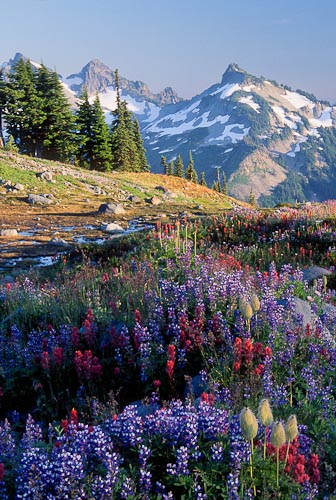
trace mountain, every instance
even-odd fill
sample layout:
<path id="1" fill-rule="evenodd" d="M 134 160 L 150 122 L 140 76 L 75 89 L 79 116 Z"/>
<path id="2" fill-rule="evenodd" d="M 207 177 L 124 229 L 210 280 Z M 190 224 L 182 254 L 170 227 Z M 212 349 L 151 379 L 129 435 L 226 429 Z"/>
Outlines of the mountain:
<path id="1" fill-rule="evenodd" d="M 85 86 L 91 101 L 95 99 L 96 93 L 99 96 L 107 121 L 111 123 L 112 117 L 111 112 L 116 108 L 116 97 L 114 71 L 96 58 L 84 66 L 81 71 L 72 74 L 66 77 L 59 75 L 64 91 L 74 108 Z M 147 122 L 156 118 L 162 106 L 179 102 L 181 99 L 171 87 L 167 87 L 162 91 L 156 94 L 152 93 L 146 84 L 141 81 L 132 81 L 120 75 L 119 78 L 119 83 L 122 99 L 126 100 L 131 111 L 136 114 L 140 122 Z M 1 66 L 7 74 L 19 59 L 29 60 L 22 53 L 16 53 L 14 58 L 4 63 Z M 40 67 L 40 64 L 30 60 L 33 67 Z"/>
<path id="2" fill-rule="evenodd" d="M 251 75 L 232 63 L 224 73 L 221 81 L 190 100 L 163 107 L 157 118 L 143 129 L 149 161 L 155 172 L 158 167 L 161 155 L 165 155 L 168 161 L 180 154 L 186 163 L 191 149 L 198 172 L 205 171 L 207 180 L 211 182 L 217 178 L 217 166 L 226 176 L 230 194 L 241 199 L 248 199 L 251 189 L 259 203 L 267 205 L 282 201 L 322 200 L 336 197 L 336 108 L 327 102 L 319 101 L 312 95 L 300 90 L 296 91 L 272 81 Z"/>
<path id="3" fill-rule="evenodd" d="M 330 198 L 336 198 L 336 107 L 302 90 L 293 90 L 289 87 L 248 73 L 235 64 L 230 64 L 224 73 L 221 80 L 190 100 L 181 100 L 169 86 L 158 94 L 153 94 L 145 83 L 120 77 L 121 97 L 128 102 L 129 109 L 136 114 L 141 126 L 148 159 L 153 172 L 161 172 L 160 159 L 164 154 L 169 162 L 181 154 L 185 165 L 192 150 L 196 169 L 200 175 L 203 170 L 209 186 L 217 177 L 218 168 L 226 176 L 229 194 L 246 201 L 252 191 L 258 203 L 266 206 L 285 201 L 320 201 Z M 80 71 L 65 78 L 60 75 L 64 90 L 74 107 L 85 85 L 93 102 L 97 92 L 108 122 L 112 119 L 111 111 L 116 107 L 116 93 L 114 83 L 114 71 L 95 58 Z M 17 54 L 14 59 L 3 65 L 6 72 L 21 55 Z"/>

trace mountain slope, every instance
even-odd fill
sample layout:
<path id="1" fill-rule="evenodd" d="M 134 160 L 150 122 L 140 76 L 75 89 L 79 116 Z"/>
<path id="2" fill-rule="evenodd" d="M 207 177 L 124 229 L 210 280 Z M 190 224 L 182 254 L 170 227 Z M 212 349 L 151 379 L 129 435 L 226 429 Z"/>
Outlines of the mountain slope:
<path id="1" fill-rule="evenodd" d="M 324 137 L 327 130 L 335 132 L 336 118 L 336 108 L 302 91 L 295 91 L 270 81 L 250 75 L 236 65 L 230 65 L 223 75 L 222 80 L 191 100 L 164 107 L 154 121 L 145 127 L 144 132 L 150 163 L 157 167 L 160 155 L 165 155 L 168 160 L 180 154 L 187 161 L 189 150 L 193 150 L 197 171 L 205 170 L 208 179 L 214 180 L 217 174 L 216 167 L 220 167 L 227 177 L 231 194 L 247 200 L 252 187 L 256 196 L 265 203 L 279 201 L 284 194 L 293 199 L 325 199 L 326 193 L 335 197 L 334 182 L 336 178 L 335 165 L 330 151 L 336 144 L 333 133 L 329 133 L 329 152 Z M 319 185 L 320 175 L 324 176 L 323 186 Z"/>
<path id="2" fill-rule="evenodd" d="M 217 178 L 218 167 L 226 177 L 230 194 L 243 200 L 247 200 L 252 190 L 259 203 L 266 206 L 285 201 L 320 201 L 330 198 L 336 198 L 336 107 L 301 90 L 293 91 L 288 87 L 262 77 L 258 78 L 246 72 L 235 64 L 230 64 L 223 75 L 221 82 L 215 84 L 190 100 L 181 100 L 170 87 L 157 94 L 153 94 L 145 83 L 120 77 L 121 97 L 128 102 L 129 109 L 136 115 L 141 125 L 148 159 L 153 171 L 161 173 L 160 159 L 164 154 L 169 162 L 181 154 L 185 165 L 192 151 L 198 173 L 204 172 L 209 185 Z M 75 108 L 84 85 L 88 89 L 91 103 L 98 94 L 108 122 L 112 121 L 112 112 L 116 105 L 114 71 L 96 59 L 87 64 L 80 72 L 61 79 L 65 93 Z M 17 54 L 14 59 L 3 65 L 7 72 L 21 55 Z"/>

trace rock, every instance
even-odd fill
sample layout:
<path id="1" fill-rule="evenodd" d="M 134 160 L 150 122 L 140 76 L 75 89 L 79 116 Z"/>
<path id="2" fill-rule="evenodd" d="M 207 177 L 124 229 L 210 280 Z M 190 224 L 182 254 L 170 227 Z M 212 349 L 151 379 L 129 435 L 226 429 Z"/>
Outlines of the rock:
<path id="1" fill-rule="evenodd" d="M 63 247 L 67 247 L 67 248 L 71 246 L 69 243 L 62 239 L 53 237 L 55 238 L 53 238 L 51 239 L 48 244 L 53 245 L 61 246 Z"/>
<path id="2" fill-rule="evenodd" d="M 167 193 L 169 191 L 168 188 L 167 188 L 163 186 L 156 186 L 155 189 L 164 193 Z"/>
<path id="3" fill-rule="evenodd" d="M 153 204 L 152 205 L 156 206 L 162 203 L 161 199 L 155 196 L 152 196 L 154 197 L 150 198 L 149 203 Z"/>
<path id="4" fill-rule="evenodd" d="M 169 199 L 173 199 L 177 198 L 177 194 L 173 192 L 169 191 L 166 191 L 165 193 L 165 197 Z"/>
<path id="5" fill-rule="evenodd" d="M 322 277 L 325 275 L 332 275 L 331 271 L 328 270 L 317 266 L 312 266 L 310 267 L 302 270 L 303 274 L 303 278 L 304 280 L 309 282 Z"/>
<path id="6" fill-rule="evenodd" d="M 105 204 L 101 204 L 98 210 L 99 213 L 111 213 L 117 215 L 126 213 L 125 209 L 122 206 L 122 205 L 111 203 L 103 203 Z"/>
<path id="7" fill-rule="evenodd" d="M 44 180 L 48 182 L 52 182 L 53 181 L 53 177 L 52 173 L 48 171 L 43 171 L 45 172 L 39 173 L 37 175 L 40 180 Z"/>
<path id="8" fill-rule="evenodd" d="M 304 300 L 297 297 L 294 297 L 295 309 L 295 315 L 303 316 L 302 317 L 303 325 L 305 328 L 308 324 L 312 324 L 312 318 L 313 320 L 311 306 L 309 302 Z"/>
<path id="9" fill-rule="evenodd" d="M 106 232 L 112 233 L 119 232 L 124 232 L 124 229 L 118 224 L 114 223 L 110 223 L 106 225 L 103 225 L 101 228 L 101 229 Z"/>
<path id="10" fill-rule="evenodd" d="M 0 232 L 0 236 L 9 237 L 14 237 L 18 236 L 18 233 L 16 229 L 2 229 Z"/>
<path id="11" fill-rule="evenodd" d="M 19 191 L 23 191 L 25 189 L 23 185 L 19 183 L 17 183 L 13 186 L 15 190 Z"/>
<path id="12" fill-rule="evenodd" d="M 133 195 L 128 198 L 131 202 L 136 204 L 141 203 L 141 198 L 135 195 Z"/>
<path id="13" fill-rule="evenodd" d="M 28 203 L 31 204 L 35 204 L 48 205 L 52 203 L 51 199 L 50 199 L 44 195 L 30 194 L 32 193 L 28 194 Z"/>

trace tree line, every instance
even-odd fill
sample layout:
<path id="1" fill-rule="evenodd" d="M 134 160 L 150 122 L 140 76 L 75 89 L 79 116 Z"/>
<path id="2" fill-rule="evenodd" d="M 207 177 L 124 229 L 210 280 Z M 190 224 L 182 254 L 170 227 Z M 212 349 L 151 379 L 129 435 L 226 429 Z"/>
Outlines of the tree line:
<path id="1" fill-rule="evenodd" d="M 87 168 L 104 171 L 121 170 L 137 172 L 148 171 L 150 168 L 148 164 L 138 122 L 127 108 L 127 103 L 121 99 L 120 95 L 118 71 L 115 72 L 116 104 L 111 127 L 106 122 L 98 94 L 91 105 L 86 89 L 84 89 L 76 111 L 72 111 L 57 73 L 42 65 L 35 69 L 30 62 L 19 59 L 7 77 L 0 71 L 0 146 L 11 145 L 21 153 L 36 157 L 75 163 Z M 4 122 L 6 126 L 7 141 L 5 141 L 3 130 Z"/>
<path id="2" fill-rule="evenodd" d="M 200 179 L 194 166 L 194 161 L 191 150 L 189 153 L 189 160 L 186 170 L 184 167 L 183 161 L 181 156 L 182 155 L 178 154 L 175 161 L 171 159 L 168 163 L 166 156 L 161 156 L 161 166 L 165 175 L 174 176 L 184 178 L 192 182 L 197 183 L 203 186 L 207 187 L 207 184 L 204 171 L 201 172 Z M 225 172 L 220 175 L 220 167 L 216 167 L 217 173 L 217 179 L 213 183 L 211 187 L 214 191 L 220 192 L 227 195 L 228 191 L 228 187 Z"/>

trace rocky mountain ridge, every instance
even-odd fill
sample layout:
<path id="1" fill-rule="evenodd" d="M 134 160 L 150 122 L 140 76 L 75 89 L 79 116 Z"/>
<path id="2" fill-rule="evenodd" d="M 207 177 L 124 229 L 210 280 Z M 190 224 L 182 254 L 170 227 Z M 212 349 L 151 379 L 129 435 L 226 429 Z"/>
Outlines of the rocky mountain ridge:
<path id="1" fill-rule="evenodd" d="M 248 73 L 236 64 L 230 64 L 219 82 L 189 100 L 181 100 L 169 86 L 158 94 L 153 94 L 145 83 L 120 77 L 121 96 L 127 101 L 129 109 L 136 115 L 140 123 L 149 162 L 153 172 L 161 173 L 160 161 L 163 154 L 169 160 L 175 160 L 180 153 L 186 165 L 191 150 L 198 173 L 204 172 L 209 186 L 216 179 L 218 170 L 226 177 L 230 194 L 246 201 L 252 191 L 259 203 L 266 206 L 285 201 L 319 201 L 336 197 L 336 107 L 325 101 L 320 101 L 313 95 L 301 90 L 293 90 L 289 87 L 263 77 L 257 77 Z M 92 99 L 98 93 L 107 121 L 111 121 L 116 102 L 114 72 L 99 60 L 92 60 L 80 72 L 61 79 L 65 93 L 74 106 L 85 84 Z M 7 66 L 7 70 L 19 54 Z"/>

